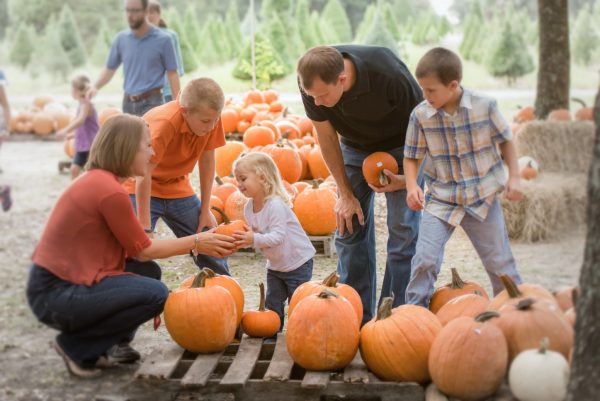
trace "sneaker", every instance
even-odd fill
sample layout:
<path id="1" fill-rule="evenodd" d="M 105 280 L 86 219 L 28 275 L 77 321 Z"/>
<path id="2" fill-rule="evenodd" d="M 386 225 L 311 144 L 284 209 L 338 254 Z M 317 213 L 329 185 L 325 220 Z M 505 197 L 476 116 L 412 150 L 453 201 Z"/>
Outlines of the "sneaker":
<path id="1" fill-rule="evenodd" d="M 74 361 L 69 357 L 56 340 L 53 342 L 53 346 L 56 351 L 63 359 L 65 363 L 67 369 L 71 375 L 81 378 L 91 378 L 99 376 L 101 374 L 101 370 L 94 368 L 82 368 Z"/>
<path id="2" fill-rule="evenodd" d="M 120 343 L 113 346 L 107 350 L 107 358 L 109 362 L 129 364 L 138 361 L 141 357 L 140 353 L 134 349 L 127 343 Z"/>
<path id="3" fill-rule="evenodd" d="M 11 187 L 8 185 L 5 186 L 3 186 L 0 190 L 0 199 L 2 200 L 1 204 L 4 212 L 9 211 L 12 205 L 11 191 Z"/>

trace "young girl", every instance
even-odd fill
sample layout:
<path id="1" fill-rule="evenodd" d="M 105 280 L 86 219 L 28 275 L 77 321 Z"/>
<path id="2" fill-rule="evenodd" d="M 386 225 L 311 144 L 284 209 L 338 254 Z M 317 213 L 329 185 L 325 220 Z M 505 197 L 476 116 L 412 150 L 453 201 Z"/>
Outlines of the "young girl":
<path id="1" fill-rule="evenodd" d="M 262 152 L 252 152 L 236 160 L 234 170 L 239 189 L 249 200 L 245 207 L 245 218 L 250 228 L 249 232 L 235 232 L 237 248 L 253 247 L 261 250 L 267 260 L 267 284 L 266 307 L 276 312 L 280 317 L 281 322 L 280 331 L 283 327 L 285 300 L 289 300 L 297 287 L 311 279 L 315 250 L 290 207 L 290 201 L 277 168 L 271 157 Z"/>
<path id="2" fill-rule="evenodd" d="M 68 126 L 57 132 L 57 137 L 62 137 L 66 135 L 67 140 L 75 137 L 75 153 L 71 167 L 71 178 L 75 179 L 80 173 L 87 161 L 91 145 L 98 131 L 99 127 L 97 113 L 93 105 L 90 100 L 85 97 L 90 88 L 90 79 L 84 75 L 78 75 L 72 79 L 72 95 L 74 99 L 78 100 L 79 104 L 76 118 L 70 122 Z M 75 129 L 75 133 L 71 132 Z"/>

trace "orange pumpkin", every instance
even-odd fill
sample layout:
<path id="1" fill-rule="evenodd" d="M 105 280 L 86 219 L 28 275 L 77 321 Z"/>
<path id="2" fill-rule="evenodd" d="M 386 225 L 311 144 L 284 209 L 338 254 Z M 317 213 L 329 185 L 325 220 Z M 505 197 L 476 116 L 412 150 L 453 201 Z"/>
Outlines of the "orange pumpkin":
<path id="1" fill-rule="evenodd" d="M 336 370 L 344 368 L 351 362 L 357 351 L 359 340 L 359 325 L 355 318 L 355 312 L 348 300 L 327 289 L 320 293 L 311 295 L 302 300 L 297 306 L 295 311 L 288 321 L 286 336 L 286 344 L 289 355 L 299 365 L 308 370 Z"/>
<path id="2" fill-rule="evenodd" d="M 204 267 L 201 272 L 205 277 L 205 287 L 221 286 L 227 290 L 234 300 L 236 313 L 236 326 L 240 324 L 242 318 L 244 305 L 244 299 L 245 299 L 243 291 L 237 280 L 230 276 L 216 274 L 211 268 Z M 179 287 L 181 289 L 190 288 L 196 279 L 195 275 L 184 280 Z"/>
<path id="3" fill-rule="evenodd" d="M 270 104 L 275 101 L 278 100 L 279 96 L 278 92 L 272 89 L 269 89 L 262 92 L 264 100 L 264 102 Z"/>
<path id="4" fill-rule="evenodd" d="M 216 227 L 215 233 L 230 236 L 232 237 L 236 231 L 247 231 L 248 229 L 244 220 L 231 220 L 225 212 L 221 209 L 214 206 L 210 208 L 220 214 L 223 222 Z"/>
<path id="5" fill-rule="evenodd" d="M 481 313 L 487 310 L 489 303 L 489 299 L 482 296 L 477 291 L 474 293 L 462 295 L 452 299 L 445 304 L 437 311 L 436 315 L 440 321 L 444 326 L 452 320 L 464 316 L 474 318 Z"/>
<path id="6" fill-rule="evenodd" d="M 389 184 L 389 179 L 383 172 L 385 168 L 394 174 L 398 174 L 399 170 L 398 164 L 395 158 L 390 154 L 386 152 L 374 152 L 368 156 L 363 160 L 362 171 L 366 181 L 370 184 L 376 187 L 382 187 Z"/>
<path id="7" fill-rule="evenodd" d="M 297 150 L 294 148 L 288 145 L 283 141 L 278 141 L 276 144 L 264 147 L 262 151 L 270 155 L 278 168 L 282 179 L 292 184 L 300 179 L 302 171 L 302 162 Z"/>
<path id="8" fill-rule="evenodd" d="M 44 136 L 48 135 L 55 130 L 55 123 L 54 119 L 50 114 L 43 112 L 39 112 L 34 115 L 32 122 L 33 126 L 33 130 L 37 135 Z"/>
<path id="9" fill-rule="evenodd" d="M 433 313 L 437 313 L 440 308 L 452 299 L 462 295 L 474 293 L 474 292 L 478 291 L 484 298 L 489 299 L 488 295 L 481 285 L 475 282 L 467 281 L 463 281 L 455 268 L 451 268 L 452 276 L 451 282 L 439 287 L 434 291 L 429 304 L 429 308 Z"/>
<path id="10" fill-rule="evenodd" d="M 296 191 L 298 195 L 299 194 L 305 189 L 311 186 L 308 182 L 303 181 L 299 181 L 293 184 L 292 184 L 295 189 L 296 187 Z"/>
<path id="11" fill-rule="evenodd" d="M 367 366 L 373 373 L 383 380 L 398 381 L 413 381 L 424 384 L 428 382 L 430 378 L 428 367 L 428 360 L 431 347 L 442 326 L 434 314 L 425 308 L 419 306 L 406 304 L 392 309 L 393 298 L 388 297 L 383 299 L 378 310 L 377 316 L 362 327 L 360 338 L 360 349 L 361 355 Z"/>
<path id="12" fill-rule="evenodd" d="M 500 317 L 493 321 L 503 332 L 508 346 L 510 363 L 521 352 L 530 348 L 536 348 L 544 336 L 549 338 L 549 349 L 562 353 L 567 359 L 573 343 L 574 330 L 556 305 L 537 301 L 531 297 L 520 300 L 517 304 L 507 305 L 501 310 Z"/>
<path id="13" fill-rule="evenodd" d="M 576 287 L 570 287 L 557 292 L 553 294 L 560 308 L 565 312 L 574 306 L 574 299 L 576 299 L 576 292 L 578 291 Z"/>
<path id="14" fill-rule="evenodd" d="M 289 120 L 285 119 L 274 122 L 280 130 L 282 138 L 291 140 L 293 139 L 300 138 L 301 136 L 300 130 L 296 124 Z"/>
<path id="15" fill-rule="evenodd" d="M 252 310 L 244 312 L 241 323 L 243 331 L 251 337 L 270 337 L 275 335 L 280 330 L 281 322 L 279 315 L 275 311 L 265 309 L 265 296 L 264 283 L 259 283 L 260 298 L 258 310 Z"/>
<path id="16" fill-rule="evenodd" d="M 271 102 L 269 106 L 269 112 L 275 113 L 280 112 L 284 110 L 284 105 L 280 101 L 276 100 L 272 102 Z"/>
<path id="17" fill-rule="evenodd" d="M 215 170 L 218 176 L 224 177 L 228 176 L 232 174 L 232 169 L 233 163 L 243 152 L 247 150 L 246 146 L 242 143 L 237 141 L 227 141 L 224 146 L 219 147 L 215 149 Z"/>
<path id="18" fill-rule="evenodd" d="M 256 122 L 256 125 L 263 126 L 271 129 L 273 132 L 276 141 L 277 140 L 281 138 L 281 136 L 280 131 L 273 121 L 267 119 Z"/>
<path id="19" fill-rule="evenodd" d="M 310 174 L 314 179 L 324 179 L 328 177 L 331 173 L 323 157 L 320 146 L 316 145 L 311 145 L 311 149 L 308 154 L 307 158 Z"/>
<path id="20" fill-rule="evenodd" d="M 108 107 L 104 109 L 99 113 L 98 118 L 99 126 L 102 127 L 105 122 L 110 118 L 116 115 L 119 115 L 123 113 L 120 109 L 113 107 Z"/>
<path id="21" fill-rule="evenodd" d="M 551 111 L 548 115 L 547 118 L 548 121 L 572 121 L 572 117 L 570 113 L 567 109 L 559 109 Z"/>
<path id="22" fill-rule="evenodd" d="M 169 294 L 164 309 L 164 316 L 165 324 L 169 333 L 175 342 L 185 349 L 195 353 L 212 353 L 222 351 L 233 340 L 236 330 L 236 305 L 231 293 L 220 285 L 206 286 L 206 273 L 200 272 L 189 288 L 176 289 Z"/>
<path id="23" fill-rule="evenodd" d="M 494 310 L 501 311 L 502 307 L 507 304 L 517 304 L 521 299 L 531 297 L 542 300 L 547 303 L 552 303 L 557 305 L 555 298 L 549 291 L 539 285 L 527 283 L 516 285 L 512 279 L 506 275 L 499 275 L 505 288 L 506 289 L 499 293 L 491 300 L 489 307 L 490 310 Z"/>
<path id="24" fill-rule="evenodd" d="M 228 197 L 225 203 L 225 214 L 232 220 L 241 220 L 246 222 L 244 213 L 244 209 L 246 204 L 249 200 L 239 191 L 235 191 Z"/>
<path id="25" fill-rule="evenodd" d="M 225 183 L 218 175 L 215 179 L 217 185 L 213 185 L 212 189 L 211 194 L 216 196 L 220 198 L 225 205 L 229 196 L 233 193 L 238 191 L 238 188 L 234 185 L 230 183 Z"/>
<path id="26" fill-rule="evenodd" d="M 244 101 L 246 105 L 260 103 L 264 103 L 265 99 L 261 91 L 257 90 L 252 90 L 247 92 L 245 96 Z"/>
<path id="27" fill-rule="evenodd" d="M 223 218 L 221 214 L 214 209 L 213 208 L 223 209 L 224 206 L 222 201 L 219 197 L 215 195 L 211 195 L 210 201 L 211 211 L 211 212 L 215 218 L 218 224 L 220 224 L 223 222 Z"/>
<path id="28" fill-rule="evenodd" d="M 335 231 L 337 223 L 334 208 L 338 198 L 334 192 L 326 188 L 321 188 L 315 180 L 311 188 L 306 188 L 295 198 L 293 210 L 304 230 L 310 235 L 328 235 Z"/>
<path id="29" fill-rule="evenodd" d="M 237 125 L 237 132 L 242 134 L 251 126 L 250 122 L 244 120 L 240 120 Z"/>
<path id="30" fill-rule="evenodd" d="M 486 399 L 495 393 L 504 381 L 508 365 L 508 358 L 507 345 L 502 332 L 492 322 L 498 319 L 488 320 L 499 316 L 498 312 L 484 312 L 474 319 L 470 317 L 460 317 L 447 324 L 440 332 L 434 341 L 430 351 L 428 365 L 433 383 L 445 394 L 458 399 L 468 401 L 476 401 Z"/>
<path id="31" fill-rule="evenodd" d="M 35 107 L 41 110 L 42 109 L 48 104 L 54 102 L 54 98 L 52 96 L 48 95 L 38 95 L 34 97 L 33 102 L 34 107 Z"/>
<path id="32" fill-rule="evenodd" d="M 70 138 L 72 139 L 66 139 L 64 142 L 64 146 L 63 146 L 65 154 L 70 158 L 73 158 L 75 153 L 74 142 L 75 142 L 74 138 Z"/>
<path id="33" fill-rule="evenodd" d="M 300 117 L 297 124 L 301 134 L 304 136 L 304 135 L 311 134 L 312 136 L 314 126 L 312 120 L 305 116 L 301 117 Z"/>
<path id="34" fill-rule="evenodd" d="M 576 112 L 575 116 L 575 120 L 580 121 L 592 121 L 594 120 L 593 113 L 593 107 L 588 107 L 584 101 L 578 98 L 572 98 L 573 101 L 580 104 L 581 108 Z"/>
<path id="35" fill-rule="evenodd" d="M 231 133 L 236 132 L 237 125 L 239 121 L 238 113 L 233 109 L 227 107 L 222 110 L 221 115 L 221 120 L 223 127 L 224 132 L 227 134 Z"/>
<path id="36" fill-rule="evenodd" d="M 258 126 L 252 126 L 245 131 L 243 137 L 243 142 L 248 148 L 252 148 L 256 146 L 263 146 L 275 143 L 275 138 L 274 134 L 272 130 L 266 127 Z"/>
<path id="37" fill-rule="evenodd" d="M 535 109 L 531 106 L 525 106 L 527 107 L 520 108 L 515 117 L 514 116 L 514 121 L 517 123 L 523 123 L 527 122 L 532 121 L 535 119 Z"/>

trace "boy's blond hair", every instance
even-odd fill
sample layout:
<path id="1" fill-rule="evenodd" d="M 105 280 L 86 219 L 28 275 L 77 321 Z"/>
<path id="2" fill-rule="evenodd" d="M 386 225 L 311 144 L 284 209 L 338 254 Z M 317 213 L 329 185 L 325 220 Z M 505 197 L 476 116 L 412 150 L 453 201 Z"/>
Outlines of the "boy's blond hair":
<path id="1" fill-rule="evenodd" d="M 420 59 L 417 65 L 415 73 L 417 78 L 423 78 L 429 76 L 436 76 L 440 82 L 446 85 L 455 80 L 460 83 L 462 79 L 462 64 L 459 56 L 455 53 L 445 48 L 438 47 L 430 50 Z"/>
<path id="2" fill-rule="evenodd" d="M 210 78 L 203 77 L 191 80 L 184 88 L 181 93 L 179 100 L 180 105 L 185 108 L 190 112 L 196 112 L 205 107 L 220 112 L 224 106 L 224 94 L 222 89 L 217 82 Z"/>
<path id="3" fill-rule="evenodd" d="M 250 153 L 244 154 L 235 160 L 233 167 L 234 172 L 241 168 L 246 171 L 252 172 L 258 176 L 264 177 L 263 187 L 265 194 L 265 199 L 275 196 L 280 197 L 286 204 L 291 205 L 290 197 L 285 188 L 279 171 L 274 161 L 268 154 L 261 152 L 252 152 Z"/>
<path id="4" fill-rule="evenodd" d="M 142 140 L 146 125 L 145 121 L 140 117 L 128 114 L 122 114 L 110 118 L 103 124 L 94 140 L 90 149 L 89 158 L 85 167 L 87 170 L 100 169 L 108 171 L 122 178 L 134 176 L 133 165 Z"/>

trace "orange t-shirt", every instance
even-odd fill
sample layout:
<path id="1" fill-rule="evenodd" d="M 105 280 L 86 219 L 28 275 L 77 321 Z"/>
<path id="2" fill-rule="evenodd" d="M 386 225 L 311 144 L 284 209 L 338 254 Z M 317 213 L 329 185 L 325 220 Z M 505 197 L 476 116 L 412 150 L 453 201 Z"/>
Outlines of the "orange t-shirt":
<path id="1" fill-rule="evenodd" d="M 151 196 L 166 199 L 171 199 L 187 197 L 195 194 L 189 179 L 189 175 L 196 165 L 203 151 L 212 150 L 225 145 L 225 135 L 220 119 L 214 129 L 208 134 L 204 136 L 198 136 L 193 133 L 183 118 L 178 101 L 175 100 L 152 109 L 143 116 L 144 120 L 148 123 L 152 139 L 152 144 L 155 155 L 151 158 L 151 163 L 156 164 L 152 176 Z M 135 180 L 130 180 L 124 184 L 125 189 L 131 194 L 135 193 Z"/>
<path id="2" fill-rule="evenodd" d="M 128 274 L 124 270 L 126 256 L 136 256 L 142 250 L 151 245 L 151 240 L 145 233 L 136 217 L 129 197 L 123 189 L 115 175 L 105 170 L 95 169 L 86 173 L 72 183 L 59 198 L 50 215 L 42 235 L 32 257 L 35 264 L 46 269 L 61 279 L 72 283 L 90 286 L 108 276 Z"/>

